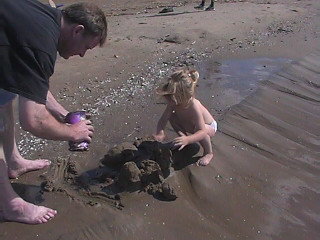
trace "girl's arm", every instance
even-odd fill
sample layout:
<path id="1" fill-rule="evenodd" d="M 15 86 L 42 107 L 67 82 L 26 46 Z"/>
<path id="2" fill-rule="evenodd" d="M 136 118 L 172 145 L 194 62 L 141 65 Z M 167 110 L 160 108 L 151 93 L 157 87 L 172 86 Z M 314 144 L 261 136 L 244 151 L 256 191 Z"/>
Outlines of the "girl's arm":
<path id="1" fill-rule="evenodd" d="M 156 134 L 153 135 L 155 139 L 155 140 L 159 141 L 163 141 L 165 137 L 164 129 L 172 113 L 173 109 L 168 104 L 160 119 L 159 120 L 157 125 L 157 129 Z"/>
<path id="2" fill-rule="evenodd" d="M 178 137 L 173 140 L 174 146 L 178 147 L 179 146 L 180 146 L 179 150 L 183 149 L 186 145 L 193 143 L 198 142 L 202 140 L 206 137 L 207 133 L 204 120 L 202 114 L 201 110 L 198 105 L 194 104 L 191 106 L 193 111 L 189 111 L 193 113 L 192 119 L 193 118 L 195 122 L 195 132 L 192 134 L 187 136 L 181 132 L 179 132 L 180 137 Z"/>

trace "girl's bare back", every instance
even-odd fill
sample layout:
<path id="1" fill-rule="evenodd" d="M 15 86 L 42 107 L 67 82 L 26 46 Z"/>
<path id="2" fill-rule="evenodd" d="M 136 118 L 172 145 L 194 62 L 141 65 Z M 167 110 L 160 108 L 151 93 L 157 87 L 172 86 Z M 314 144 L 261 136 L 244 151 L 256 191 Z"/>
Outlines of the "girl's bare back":
<path id="1" fill-rule="evenodd" d="M 212 116 L 207 109 L 203 106 L 199 100 L 195 99 L 193 99 L 191 103 L 188 107 L 184 108 L 184 107 L 175 106 L 173 109 L 173 113 L 171 117 L 175 118 L 175 122 L 177 122 L 184 128 L 186 132 L 190 133 L 194 133 L 195 131 L 199 130 L 199 126 L 203 125 L 201 124 L 206 124 L 210 125 L 213 121 L 214 120 Z M 199 115 L 202 116 L 201 123 L 199 123 Z"/>

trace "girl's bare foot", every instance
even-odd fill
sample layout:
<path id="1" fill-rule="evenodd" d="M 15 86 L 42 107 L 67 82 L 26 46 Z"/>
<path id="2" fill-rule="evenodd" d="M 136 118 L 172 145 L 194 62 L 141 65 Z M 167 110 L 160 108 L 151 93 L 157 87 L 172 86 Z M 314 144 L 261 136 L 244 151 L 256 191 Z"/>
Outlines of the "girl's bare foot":
<path id="1" fill-rule="evenodd" d="M 9 178 L 16 178 L 25 173 L 28 172 L 42 169 L 50 165 L 51 163 L 51 161 L 45 159 L 33 160 L 27 160 L 22 158 L 18 160 L 20 161 L 13 161 L 9 162 L 8 170 L 8 174 Z"/>
<path id="2" fill-rule="evenodd" d="M 29 224 L 40 224 L 45 223 L 52 219 L 57 213 L 57 211 L 41 206 L 37 206 L 33 204 L 29 203 L 25 201 L 21 198 L 19 197 L 15 197 L 17 198 L 12 199 L 7 205 L 3 206 L 4 208 L 0 210 L 0 220 L 1 218 L 5 221 L 19 222 Z"/>
<path id="3" fill-rule="evenodd" d="M 213 153 L 209 153 L 200 158 L 197 162 L 197 166 L 204 166 L 208 165 L 213 158 Z"/>

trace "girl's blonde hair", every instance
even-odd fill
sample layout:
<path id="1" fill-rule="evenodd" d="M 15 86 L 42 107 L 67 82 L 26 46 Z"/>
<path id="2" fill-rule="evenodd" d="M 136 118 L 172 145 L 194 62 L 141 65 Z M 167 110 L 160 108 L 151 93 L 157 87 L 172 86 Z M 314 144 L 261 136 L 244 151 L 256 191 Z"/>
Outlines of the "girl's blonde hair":
<path id="1" fill-rule="evenodd" d="M 183 69 L 175 71 L 168 79 L 166 83 L 161 87 L 156 90 L 157 94 L 170 97 L 176 104 L 177 105 L 184 105 L 182 106 L 188 105 L 190 101 L 194 95 L 195 89 L 196 84 L 199 78 L 199 73 L 195 70 L 194 70 Z"/>

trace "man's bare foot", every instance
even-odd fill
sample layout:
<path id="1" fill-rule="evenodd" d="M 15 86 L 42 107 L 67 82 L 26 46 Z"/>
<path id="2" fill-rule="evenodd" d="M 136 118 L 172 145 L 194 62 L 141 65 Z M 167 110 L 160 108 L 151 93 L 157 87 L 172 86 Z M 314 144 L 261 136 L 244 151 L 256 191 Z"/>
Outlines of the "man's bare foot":
<path id="1" fill-rule="evenodd" d="M 204 166 L 208 165 L 213 158 L 213 153 L 208 153 L 210 154 L 207 154 L 200 158 L 197 162 L 197 166 Z"/>
<path id="2" fill-rule="evenodd" d="M 28 172 L 42 169 L 50 165 L 51 163 L 51 161 L 45 159 L 33 160 L 27 160 L 22 158 L 18 161 L 12 161 L 9 163 L 8 170 L 8 174 L 9 178 L 16 178 L 25 173 Z"/>
<path id="3" fill-rule="evenodd" d="M 207 11 L 215 11 L 215 7 L 211 5 L 209 6 L 204 10 Z"/>
<path id="4" fill-rule="evenodd" d="M 204 4 L 200 4 L 200 5 L 194 7 L 195 9 L 202 10 L 204 9 Z"/>
<path id="5" fill-rule="evenodd" d="M 29 203 L 25 201 L 21 198 L 17 197 L 13 199 L 4 207 L 5 208 L 0 210 L 0 219 L 2 218 L 4 221 L 8 221 L 24 223 L 29 224 L 40 224 L 45 223 L 52 219 L 57 213 L 57 211 L 41 206 L 37 206 L 33 204 Z"/>

